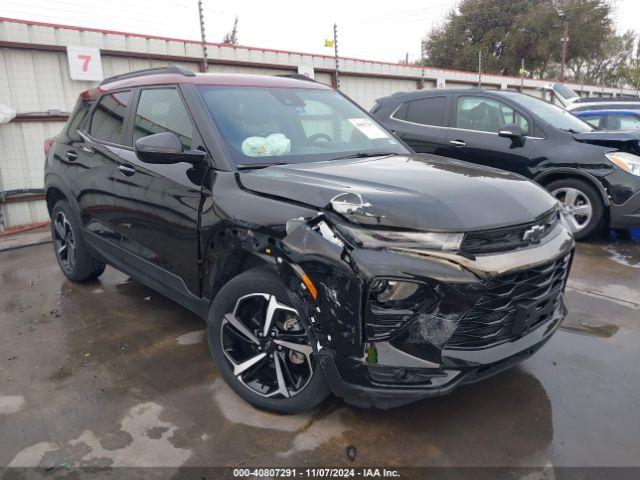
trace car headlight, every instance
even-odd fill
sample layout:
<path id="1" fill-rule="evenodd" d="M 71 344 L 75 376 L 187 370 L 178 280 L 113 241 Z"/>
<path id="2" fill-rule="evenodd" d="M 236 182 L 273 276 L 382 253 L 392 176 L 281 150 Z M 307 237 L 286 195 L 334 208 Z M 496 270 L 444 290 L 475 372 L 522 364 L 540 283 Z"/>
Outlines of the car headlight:
<path id="1" fill-rule="evenodd" d="M 365 248 L 385 248 L 394 247 L 454 251 L 459 249 L 465 234 L 460 233 L 419 232 L 409 231 L 385 230 L 364 228 L 343 224 L 338 227 L 340 231 L 349 241 Z"/>
<path id="2" fill-rule="evenodd" d="M 624 170 L 634 175 L 640 176 L 640 157 L 626 152 L 613 152 L 605 154 L 605 155 L 609 160 Z"/>

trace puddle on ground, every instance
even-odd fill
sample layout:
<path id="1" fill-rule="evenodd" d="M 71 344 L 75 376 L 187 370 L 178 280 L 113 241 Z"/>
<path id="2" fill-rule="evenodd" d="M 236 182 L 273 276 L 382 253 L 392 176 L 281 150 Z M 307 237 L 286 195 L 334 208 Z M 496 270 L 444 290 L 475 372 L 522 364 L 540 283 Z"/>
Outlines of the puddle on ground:
<path id="1" fill-rule="evenodd" d="M 16 395 L 12 396 L 8 395 L 0 395 L 0 414 L 10 414 L 15 413 L 23 408 L 25 404 L 25 400 L 24 396 L 20 395 Z"/>
<path id="2" fill-rule="evenodd" d="M 628 243 L 616 243 L 608 245 L 605 249 L 611 259 L 617 263 L 626 266 L 640 269 L 640 243 L 630 242 Z"/>
<path id="3" fill-rule="evenodd" d="M 233 391 L 226 385 L 222 379 L 217 379 L 211 389 L 218 407 L 227 420 L 233 424 L 242 424 L 250 427 L 296 433 L 287 450 L 282 452 L 276 452 L 277 456 L 283 458 L 289 457 L 301 452 L 313 450 L 330 441 L 341 436 L 348 428 L 345 420 L 350 411 L 346 408 L 338 408 L 331 406 L 322 411 L 322 406 L 312 411 L 293 415 L 282 415 L 261 410 L 253 407 L 237 397 Z"/>
<path id="4" fill-rule="evenodd" d="M 561 324 L 560 329 L 566 331 L 585 335 L 602 337 L 603 338 L 609 338 L 616 334 L 619 329 L 618 325 L 590 321 L 590 322 L 574 320 L 570 318 L 566 318 Z"/>
<path id="5" fill-rule="evenodd" d="M 605 246 L 605 250 L 611 259 L 622 265 L 640 269 L 640 229 L 634 229 L 622 234 L 614 232 L 610 233 L 608 244 Z"/>
<path id="6" fill-rule="evenodd" d="M 204 342 L 205 340 L 206 331 L 203 329 L 200 330 L 192 331 L 179 336 L 176 340 L 177 344 L 182 346 L 199 344 Z"/>
<path id="7" fill-rule="evenodd" d="M 98 437 L 90 430 L 85 430 L 79 437 L 63 442 L 41 442 L 21 450 L 9 463 L 9 467 L 49 467 L 56 465 L 79 466 L 101 466 L 122 467 L 127 466 L 150 467 L 180 467 L 192 456 L 191 450 L 173 446 L 173 436 L 178 427 L 172 423 L 160 419 L 163 407 L 155 403 L 149 402 L 137 405 L 130 409 L 120 421 L 120 430 L 110 435 L 102 431 Z"/>

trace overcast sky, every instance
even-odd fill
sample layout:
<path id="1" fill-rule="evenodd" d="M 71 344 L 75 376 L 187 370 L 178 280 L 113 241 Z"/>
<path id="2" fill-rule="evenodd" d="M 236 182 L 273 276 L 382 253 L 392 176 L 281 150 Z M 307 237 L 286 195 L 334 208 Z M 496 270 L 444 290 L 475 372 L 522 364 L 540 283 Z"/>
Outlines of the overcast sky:
<path id="1" fill-rule="evenodd" d="M 234 17 L 239 16 L 239 43 L 243 45 L 315 53 L 333 54 L 332 49 L 324 47 L 324 39 L 332 37 L 332 26 L 335 21 L 339 28 L 339 55 L 345 56 L 394 62 L 403 59 L 407 52 L 411 61 L 419 58 L 421 40 L 433 25 L 437 25 L 460 0 L 398 0 L 394 1 L 330 0 L 313 1 L 295 0 L 233 0 L 224 2 L 217 0 L 204 0 L 207 41 L 218 42 L 231 29 Z M 197 0 L 0 0 L 0 16 L 64 24 L 188 39 L 199 39 Z M 640 13 L 640 0 L 616 0 L 617 30 L 635 29 Z"/>

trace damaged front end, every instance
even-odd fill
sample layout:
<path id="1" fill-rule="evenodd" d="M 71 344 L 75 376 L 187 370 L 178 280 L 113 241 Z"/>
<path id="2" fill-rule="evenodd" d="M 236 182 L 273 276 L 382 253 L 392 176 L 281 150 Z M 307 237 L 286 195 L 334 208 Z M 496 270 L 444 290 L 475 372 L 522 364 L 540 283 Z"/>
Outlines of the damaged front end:
<path id="1" fill-rule="evenodd" d="M 327 381 L 334 393 L 357 405 L 387 408 L 430 396 L 445 394 L 461 384 L 478 380 L 523 360 L 543 345 L 556 329 L 565 312 L 563 294 L 574 245 L 571 235 L 560 221 L 558 212 L 551 214 L 543 236 L 526 245 L 503 242 L 500 247 L 471 253 L 464 248 L 478 245 L 478 234 L 402 231 L 382 227 L 385 214 L 360 195 L 349 193 L 337 196 L 313 218 L 299 218 L 288 221 L 286 236 L 277 242 L 274 251 L 279 274 L 294 296 L 292 300 L 302 311 Z M 518 237 L 518 232 L 497 232 L 502 236 Z M 526 224 L 514 228 L 526 229 Z"/>

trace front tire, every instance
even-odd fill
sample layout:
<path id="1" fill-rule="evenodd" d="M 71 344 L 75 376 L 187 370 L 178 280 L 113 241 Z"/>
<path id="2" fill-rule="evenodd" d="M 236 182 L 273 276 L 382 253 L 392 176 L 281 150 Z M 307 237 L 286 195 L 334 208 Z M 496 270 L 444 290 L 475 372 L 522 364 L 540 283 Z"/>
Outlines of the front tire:
<path id="1" fill-rule="evenodd" d="M 604 206 L 600 196 L 594 187 L 584 181 L 577 179 L 570 178 L 566 179 L 554 181 L 547 185 L 546 189 L 565 206 L 569 215 L 568 219 L 571 225 L 575 239 L 580 240 L 585 239 L 600 227 L 604 216 Z"/>
<path id="2" fill-rule="evenodd" d="M 59 265 L 63 273 L 73 282 L 83 282 L 92 280 L 98 277 L 104 272 L 106 265 L 92 257 L 81 235 L 81 224 L 70 205 L 62 199 L 54 205 L 51 215 L 51 229 L 54 251 Z"/>
<path id="3" fill-rule="evenodd" d="M 311 339 L 297 311 L 292 307 L 285 287 L 274 272 L 265 268 L 256 268 L 243 273 L 228 282 L 218 293 L 209 313 L 207 335 L 212 356 L 222 376 L 230 387 L 243 399 L 256 407 L 287 414 L 293 414 L 309 410 L 320 404 L 330 393 L 311 345 Z"/>

